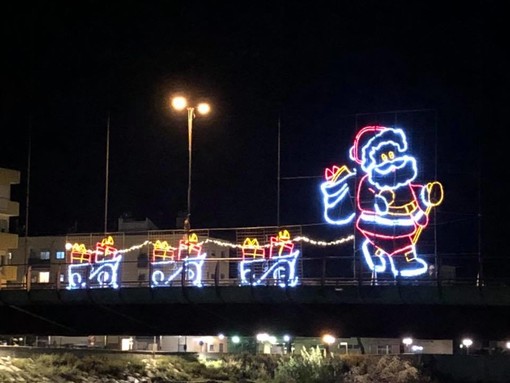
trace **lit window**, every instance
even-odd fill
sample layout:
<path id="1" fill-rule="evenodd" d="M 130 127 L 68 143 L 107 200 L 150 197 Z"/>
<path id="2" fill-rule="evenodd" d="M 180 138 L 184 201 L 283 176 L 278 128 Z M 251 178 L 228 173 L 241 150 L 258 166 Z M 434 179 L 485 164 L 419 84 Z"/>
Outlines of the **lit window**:
<path id="1" fill-rule="evenodd" d="M 46 250 L 44 250 L 40 252 L 40 259 L 43 260 L 49 260 L 50 258 L 50 251 Z"/>
<path id="2" fill-rule="evenodd" d="M 59 260 L 65 259 L 65 252 L 63 251 L 57 251 L 55 255 L 55 258 Z"/>
<path id="3" fill-rule="evenodd" d="M 42 271 L 40 272 L 39 273 L 39 283 L 49 283 L 50 276 L 50 272 L 48 271 Z"/>
<path id="4" fill-rule="evenodd" d="M 62 272 L 59 276 L 59 281 L 61 282 L 65 282 L 65 274 L 62 274 Z"/>

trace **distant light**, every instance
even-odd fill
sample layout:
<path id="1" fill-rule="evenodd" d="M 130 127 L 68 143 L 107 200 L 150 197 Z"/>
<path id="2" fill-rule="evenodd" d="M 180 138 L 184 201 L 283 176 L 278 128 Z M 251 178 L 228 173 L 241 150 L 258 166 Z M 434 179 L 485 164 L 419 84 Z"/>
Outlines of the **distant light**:
<path id="1" fill-rule="evenodd" d="M 466 338 L 462 340 L 462 344 L 466 347 L 470 347 L 473 343 L 472 339 Z"/>
<path id="2" fill-rule="evenodd" d="M 183 110 L 187 105 L 187 101 L 184 97 L 178 96 L 179 97 L 174 97 L 172 100 L 172 107 L 177 110 Z"/>
<path id="3" fill-rule="evenodd" d="M 226 337 L 224 335 L 220 333 L 219 335 L 218 333 L 218 337 L 221 341 L 222 340 Z"/>
<path id="4" fill-rule="evenodd" d="M 236 344 L 240 343 L 240 337 L 236 335 L 235 336 L 231 336 L 233 337 L 231 338 L 233 343 Z"/>
<path id="5" fill-rule="evenodd" d="M 411 345 L 413 343 L 413 339 L 410 337 L 406 337 L 402 339 L 403 344 L 405 344 L 407 346 Z"/>
<path id="6" fill-rule="evenodd" d="M 200 103 L 197 107 L 197 109 L 198 113 L 203 114 L 208 114 L 210 112 L 210 108 L 209 104 L 205 103 Z"/>
<path id="7" fill-rule="evenodd" d="M 507 341 L 506 344 L 506 348 L 509 349 L 510 349 L 510 341 Z"/>
<path id="8" fill-rule="evenodd" d="M 326 334 L 322 337 L 322 341 L 327 344 L 330 345 L 334 343 L 335 341 L 335 337 L 329 334 Z"/>
<path id="9" fill-rule="evenodd" d="M 269 339 L 269 335 L 266 333 L 260 333 L 256 335 L 256 337 L 257 341 L 261 342 L 268 341 Z"/>
<path id="10" fill-rule="evenodd" d="M 283 337 L 283 341 L 285 342 L 289 342 L 290 340 L 290 336 L 288 335 L 284 335 Z"/>
<path id="11" fill-rule="evenodd" d="M 414 344 L 411 348 L 412 351 L 415 352 L 419 351 L 423 351 L 423 346 L 415 345 Z"/>
<path id="12" fill-rule="evenodd" d="M 68 252 L 69 251 L 71 250 L 73 246 L 72 244 L 68 242 L 68 243 L 65 244 L 65 248 Z"/>

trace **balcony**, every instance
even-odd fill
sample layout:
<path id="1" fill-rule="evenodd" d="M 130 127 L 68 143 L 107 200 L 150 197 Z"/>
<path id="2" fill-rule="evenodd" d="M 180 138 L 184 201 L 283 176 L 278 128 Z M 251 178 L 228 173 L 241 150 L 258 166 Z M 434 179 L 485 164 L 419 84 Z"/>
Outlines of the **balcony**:
<path id="1" fill-rule="evenodd" d="M 19 216 L 19 203 L 5 198 L 0 198 L 0 215 L 2 215 L 10 217 L 14 217 Z"/>
<path id="2" fill-rule="evenodd" d="M 16 249 L 18 246 L 18 235 L 4 232 L 0 232 L 0 249 Z"/>

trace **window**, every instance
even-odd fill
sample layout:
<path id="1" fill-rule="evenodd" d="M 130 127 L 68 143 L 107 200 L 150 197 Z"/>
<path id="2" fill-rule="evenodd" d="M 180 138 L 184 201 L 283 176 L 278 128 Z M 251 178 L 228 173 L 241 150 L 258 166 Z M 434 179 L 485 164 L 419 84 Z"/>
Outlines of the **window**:
<path id="1" fill-rule="evenodd" d="M 61 282 L 65 282 L 65 274 L 61 273 L 59 276 L 59 281 Z"/>
<path id="2" fill-rule="evenodd" d="M 65 259 L 65 252 L 63 251 L 56 251 L 55 256 L 55 257 L 57 260 L 61 260 Z"/>
<path id="3" fill-rule="evenodd" d="M 48 271 L 43 271 L 39 272 L 39 283 L 49 283 L 50 272 Z"/>
<path id="4" fill-rule="evenodd" d="M 48 250 L 42 250 L 40 253 L 40 259 L 43 260 L 49 260 L 50 258 L 50 251 Z"/>

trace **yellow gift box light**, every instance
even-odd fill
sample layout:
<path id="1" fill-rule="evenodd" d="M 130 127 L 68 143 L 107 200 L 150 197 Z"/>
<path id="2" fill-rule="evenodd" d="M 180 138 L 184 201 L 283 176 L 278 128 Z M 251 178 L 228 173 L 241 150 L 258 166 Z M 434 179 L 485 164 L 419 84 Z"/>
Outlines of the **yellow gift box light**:
<path id="1" fill-rule="evenodd" d="M 91 252 L 89 252 L 86 248 L 84 244 L 73 243 L 70 254 L 70 259 L 71 263 L 90 263 L 91 259 Z"/>
<path id="2" fill-rule="evenodd" d="M 152 256 L 152 262 L 171 260 L 173 261 L 174 259 L 174 249 L 169 245 L 167 241 L 163 241 L 157 240 L 154 244 L 154 246 Z"/>
<path id="3" fill-rule="evenodd" d="M 242 256 L 244 260 L 247 257 L 259 258 L 263 258 L 265 257 L 265 253 L 264 248 L 259 245 L 258 239 L 254 239 L 246 238 L 243 243 L 242 248 Z"/>

